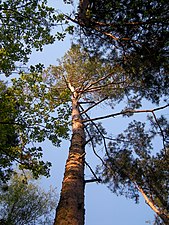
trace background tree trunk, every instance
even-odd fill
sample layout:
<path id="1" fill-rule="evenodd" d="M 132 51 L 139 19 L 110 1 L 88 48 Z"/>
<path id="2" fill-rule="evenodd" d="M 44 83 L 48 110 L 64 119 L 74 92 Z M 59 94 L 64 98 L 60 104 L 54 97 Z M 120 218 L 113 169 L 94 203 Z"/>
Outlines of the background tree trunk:
<path id="1" fill-rule="evenodd" d="M 84 129 L 80 115 L 77 98 L 73 96 L 72 101 L 72 135 L 71 144 L 68 157 L 66 164 L 64 177 L 62 187 L 60 199 L 56 212 L 56 216 L 55 220 L 54 225 L 84 225 L 84 215 L 85 214 L 84 207 L 84 166 L 85 158 L 84 160 L 85 150 L 85 138 Z"/>

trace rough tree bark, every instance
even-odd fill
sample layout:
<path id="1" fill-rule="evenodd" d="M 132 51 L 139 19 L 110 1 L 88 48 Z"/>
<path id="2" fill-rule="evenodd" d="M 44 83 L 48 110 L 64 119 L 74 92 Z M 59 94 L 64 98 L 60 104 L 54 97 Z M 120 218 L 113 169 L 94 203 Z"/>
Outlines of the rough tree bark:
<path id="1" fill-rule="evenodd" d="M 75 92 L 72 98 L 72 135 L 68 158 L 66 163 L 65 170 L 59 204 L 56 211 L 56 215 L 54 225 L 84 225 L 84 217 L 85 213 L 84 206 L 84 179 L 85 147 L 85 138 L 84 127 L 81 119 L 78 102 L 78 97 Z"/>

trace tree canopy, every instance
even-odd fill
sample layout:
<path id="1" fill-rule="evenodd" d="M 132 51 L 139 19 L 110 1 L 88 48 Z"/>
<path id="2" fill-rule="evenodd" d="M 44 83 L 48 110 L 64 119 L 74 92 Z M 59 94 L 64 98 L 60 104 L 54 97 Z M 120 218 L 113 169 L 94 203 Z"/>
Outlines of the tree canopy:
<path id="1" fill-rule="evenodd" d="M 162 220 L 166 225 L 169 220 L 169 211 L 168 192 L 169 188 L 168 177 L 169 164 L 168 147 L 168 129 L 169 125 L 166 119 L 162 117 L 162 118 L 157 119 L 158 126 L 155 121 L 153 124 L 153 128 L 146 132 L 146 124 L 139 121 L 133 121 L 129 124 L 128 128 L 107 144 L 107 152 L 104 159 L 105 164 L 100 167 L 100 174 L 106 184 L 107 183 L 112 192 L 117 194 L 124 195 L 128 198 L 134 199 L 137 203 L 139 200 L 139 191 L 144 198 L 146 202 Z M 162 149 L 155 149 L 153 146 L 153 140 L 157 135 L 161 135 L 165 144 Z M 159 129 L 158 124 L 161 130 L 165 134 L 159 133 Z"/>
<path id="2" fill-rule="evenodd" d="M 17 69 L 15 63 L 18 62 L 25 64 L 28 60 L 31 52 L 34 47 L 37 50 L 42 50 L 43 45 L 53 43 L 55 39 L 55 36 L 51 34 L 51 30 L 57 17 L 54 13 L 54 9 L 48 6 L 46 0 L 37 1 L 37 0 L 28 1 L 26 0 L 4 0 L 0 2 L 0 34 L 1 38 L 0 43 L 0 55 L 1 59 L 0 64 L 0 72 L 9 75 L 13 70 Z"/>
<path id="3" fill-rule="evenodd" d="M 94 1 L 84 0 L 79 2 L 79 6 L 74 18 L 68 14 L 68 18 L 75 23 L 79 25 L 78 33 L 78 38 L 81 43 L 90 49 L 91 53 L 95 54 L 99 52 L 107 58 L 121 65 L 127 74 L 128 73 L 133 80 L 133 82 L 140 80 L 145 87 L 145 89 L 140 90 L 140 94 L 145 96 L 154 102 L 159 103 L 160 99 L 163 95 L 167 96 L 168 91 L 168 27 L 169 23 L 168 12 L 168 2 L 163 0 L 159 1 L 125 1 Z"/>
<path id="4" fill-rule="evenodd" d="M 51 190 L 47 192 L 40 188 L 38 184 L 33 179 L 30 173 L 26 172 L 23 174 L 19 174 L 15 172 L 8 183 L 6 185 L 2 185 L 0 191 L 0 224 L 5 225 L 19 225 L 26 224 L 32 225 L 43 224 L 53 224 L 53 219 L 57 201 L 56 194 L 55 190 L 51 188 Z"/>

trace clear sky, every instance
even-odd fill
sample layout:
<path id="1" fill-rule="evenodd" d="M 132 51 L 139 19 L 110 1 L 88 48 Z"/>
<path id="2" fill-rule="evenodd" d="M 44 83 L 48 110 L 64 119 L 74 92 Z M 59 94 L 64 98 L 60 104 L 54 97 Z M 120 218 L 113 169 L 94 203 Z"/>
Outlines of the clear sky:
<path id="1" fill-rule="evenodd" d="M 101 184 L 89 183 L 91 184 L 87 184 L 85 194 L 86 199 L 85 204 L 86 213 L 85 216 L 85 225 L 139 225 L 150 224 L 149 221 L 153 225 L 154 214 L 150 208 L 146 204 L 142 198 L 140 200 L 140 204 L 135 204 L 134 201 L 124 198 L 126 197 L 118 196 L 118 197 L 109 190 L 105 185 Z M 62 182 L 64 170 L 65 163 L 67 156 L 70 142 L 64 141 L 60 149 L 53 146 L 48 140 L 41 145 L 45 149 L 44 156 L 45 159 L 51 161 L 53 165 L 51 171 L 51 176 L 48 180 L 46 178 L 42 180 L 42 185 L 45 189 L 51 185 L 55 187 L 56 185 L 59 194 Z M 65 40 L 60 42 L 58 41 L 54 44 L 50 46 L 46 46 L 42 52 L 40 53 L 35 52 L 31 55 L 29 64 L 43 63 L 47 66 L 51 64 L 56 65 L 56 59 L 62 57 L 67 50 L 69 49 L 71 41 L 71 37 L 67 37 Z M 123 129 L 124 123 L 119 120 L 112 119 L 107 121 L 107 125 L 114 130 L 117 130 L 122 127 Z M 94 155 L 92 153 L 90 148 L 87 148 L 87 162 L 90 162 L 90 166 L 94 167 L 98 162 Z M 56 9 L 60 9 L 65 11 L 68 9 L 63 5 L 62 1 L 56 0 L 49 1 Z M 104 115 L 108 109 L 102 108 L 101 110 Z M 86 176 L 90 175 L 89 171 L 86 171 Z"/>

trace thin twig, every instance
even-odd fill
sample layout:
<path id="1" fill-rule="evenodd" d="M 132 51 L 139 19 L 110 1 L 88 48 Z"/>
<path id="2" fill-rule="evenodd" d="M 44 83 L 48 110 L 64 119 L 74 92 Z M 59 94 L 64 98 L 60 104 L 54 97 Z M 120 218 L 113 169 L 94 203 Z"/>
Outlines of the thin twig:
<path id="1" fill-rule="evenodd" d="M 104 166 L 105 164 L 103 160 L 97 153 L 95 150 L 94 144 L 92 139 L 93 139 L 90 134 L 87 128 L 85 128 L 86 131 L 90 138 L 90 140 L 94 154 L 97 156 L 97 159 L 98 157 Z"/>
<path id="2" fill-rule="evenodd" d="M 86 89 L 83 91 L 86 91 L 91 87 L 106 79 L 113 74 L 113 72 L 106 75 L 107 76 L 102 77 L 99 79 L 91 83 L 90 84 L 87 88 L 86 86 Z"/>
<path id="3" fill-rule="evenodd" d="M 85 110 L 81 112 L 81 115 L 85 113 L 94 107 L 107 99 L 108 97 L 106 95 L 106 97 L 95 103 L 91 106 L 89 107 Z"/>

